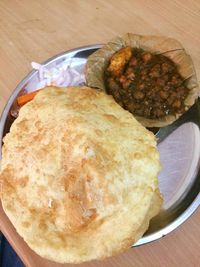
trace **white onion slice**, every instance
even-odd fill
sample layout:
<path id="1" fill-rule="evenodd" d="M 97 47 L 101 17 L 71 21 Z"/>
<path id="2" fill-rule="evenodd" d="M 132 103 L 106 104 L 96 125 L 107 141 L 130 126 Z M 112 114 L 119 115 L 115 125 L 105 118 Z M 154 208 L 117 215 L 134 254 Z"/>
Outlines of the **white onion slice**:
<path id="1" fill-rule="evenodd" d="M 44 66 L 41 64 L 34 62 L 31 63 L 33 69 L 38 70 L 38 74 L 39 82 L 36 89 L 40 89 L 46 86 L 50 86 L 51 85 L 61 87 L 73 86 L 77 86 L 85 84 L 85 79 L 84 75 L 79 73 L 78 71 L 71 67 L 72 59 L 70 63 L 69 60 L 65 61 L 64 61 L 58 66 L 53 67 L 48 69 Z"/>

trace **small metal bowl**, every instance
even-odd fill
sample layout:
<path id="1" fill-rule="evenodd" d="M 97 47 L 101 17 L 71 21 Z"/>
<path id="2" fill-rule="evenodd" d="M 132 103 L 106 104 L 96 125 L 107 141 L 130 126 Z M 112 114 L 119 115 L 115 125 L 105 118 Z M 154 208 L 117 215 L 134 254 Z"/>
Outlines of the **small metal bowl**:
<path id="1" fill-rule="evenodd" d="M 191 122 L 182 124 L 162 142 L 158 144 L 161 160 L 162 170 L 159 177 L 160 188 L 164 198 L 164 205 L 159 215 L 152 219 L 148 230 L 144 235 L 134 246 L 136 246 L 148 243 L 164 236 L 183 223 L 198 207 L 200 203 L 200 167 L 200 132 L 199 128 L 200 124 L 200 113 L 194 113 L 196 124 Z M 38 71 L 32 71 L 22 80 L 13 92 L 6 105 L 3 111 L 0 122 L 0 132 L 1 148 L 2 146 L 2 139 L 9 130 L 11 125 L 14 120 L 10 113 L 15 100 L 22 90 L 26 89 L 28 92 L 33 91 L 37 88 L 37 83 L 39 82 Z M 88 56 L 103 45 L 92 45 L 71 50 L 58 55 L 50 59 L 42 64 L 47 68 L 58 67 L 64 61 L 70 60 L 69 61 L 72 67 L 81 73 L 84 73 L 85 64 Z"/>

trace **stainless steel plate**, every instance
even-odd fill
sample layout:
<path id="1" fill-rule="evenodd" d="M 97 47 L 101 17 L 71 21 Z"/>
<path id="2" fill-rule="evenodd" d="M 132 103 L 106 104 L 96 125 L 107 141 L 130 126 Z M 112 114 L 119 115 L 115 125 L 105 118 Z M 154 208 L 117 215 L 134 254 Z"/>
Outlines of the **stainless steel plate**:
<path id="1" fill-rule="evenodd" d="M 200 124 L 200 114 L 196 114 L 198 125 L 191 122 L 183 124 L 178 128 L 162 142 L 158 146 L 161 157 L 162 170 L 159 176 L 160 188 L 164 198 L 164 203 L 163 208 L 159 215 L 152 220 L 149 229 L 145 234 L 135 245 L 135 246 L 147 243 L 157 239 L 165 235 L 173 230 L 185 221 L 198 207 L 200 203 L 200 172 L 199 168 L 200 162 L 200 132 L 199 128 Z M 71 66 L 79 72 L 84 74 L 84 67 L 88 56 L 103 45 L 92 45 L 71 50 L 56 56 L 43 63 L 46 68 L 58 67 L 64 61 L 69 60 Z M 6 105 L 1 117 L 0 126 L 0 134 L 1 146 L 3 136 L 8 132 L 13 120 L 9 114 L 12 106 L 16 98 L 23 89 L 25 89 L 30 92 L 36 89 L 38 81 L 39 83 L 38 71 L 33 71 L 21 81 L 12 94 Z"/>

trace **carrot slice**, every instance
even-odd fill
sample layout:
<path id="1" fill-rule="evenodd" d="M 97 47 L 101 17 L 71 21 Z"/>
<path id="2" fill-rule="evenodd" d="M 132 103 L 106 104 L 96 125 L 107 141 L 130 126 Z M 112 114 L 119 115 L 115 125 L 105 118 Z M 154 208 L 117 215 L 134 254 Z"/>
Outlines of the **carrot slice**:
<path id="1" fill-rule="evenodd" d="M 32 100 L 35 96 L 40 90 L 39 90 L 32 92 L 18 97 L 17 100 L 17 104 L 20 106 L 22 106 Z"/>

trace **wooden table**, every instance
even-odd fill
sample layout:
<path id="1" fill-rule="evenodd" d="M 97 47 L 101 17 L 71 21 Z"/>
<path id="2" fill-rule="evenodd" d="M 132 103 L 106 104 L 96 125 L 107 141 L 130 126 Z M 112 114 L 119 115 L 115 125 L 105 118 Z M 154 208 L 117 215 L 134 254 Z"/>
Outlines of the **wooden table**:
<path id="1" fill-rule="evenodd" d="M 100 1 L 88 0 L 83 1 L 77 0 L 47 0 L 43 1 L 21 0 L 1 0 L 0 5 L 0 110 L 1 111 L 12 91 L 20 81 L 31 69 L 30 62 L 32 61 L 41 62 L 56 54 L 69 49 L 89 44 L 104 43 L 114 36 L 129 32 L 144 34 L 161 34 L 176 38 L 180 41 L 193 58 L 198 77 L 200 80 L 200 1 L 196 0 L 175 0 L 171 1 L 147 0 L 129 1 L 112 0 Z M 185 223 L 172 233 L 162 239 L 147 245 L 131 249 L 126 253 L 103 262 L 97 262 L 80 265 L 81 267 L 104 266 L 138 267 L 153 266 L 160 266 L 164 267 L 173 266 L 200 266 L 200 208 L 196 213 Z M 29 266 L 41 267 L 22 252 L 17 246 L 14 246 L 15 250 L 19 253 L 25 263 Z M 2 229 L 6 235 L 7 230 Z M 14 245 L 14 240 L 9 241 Z"/>

